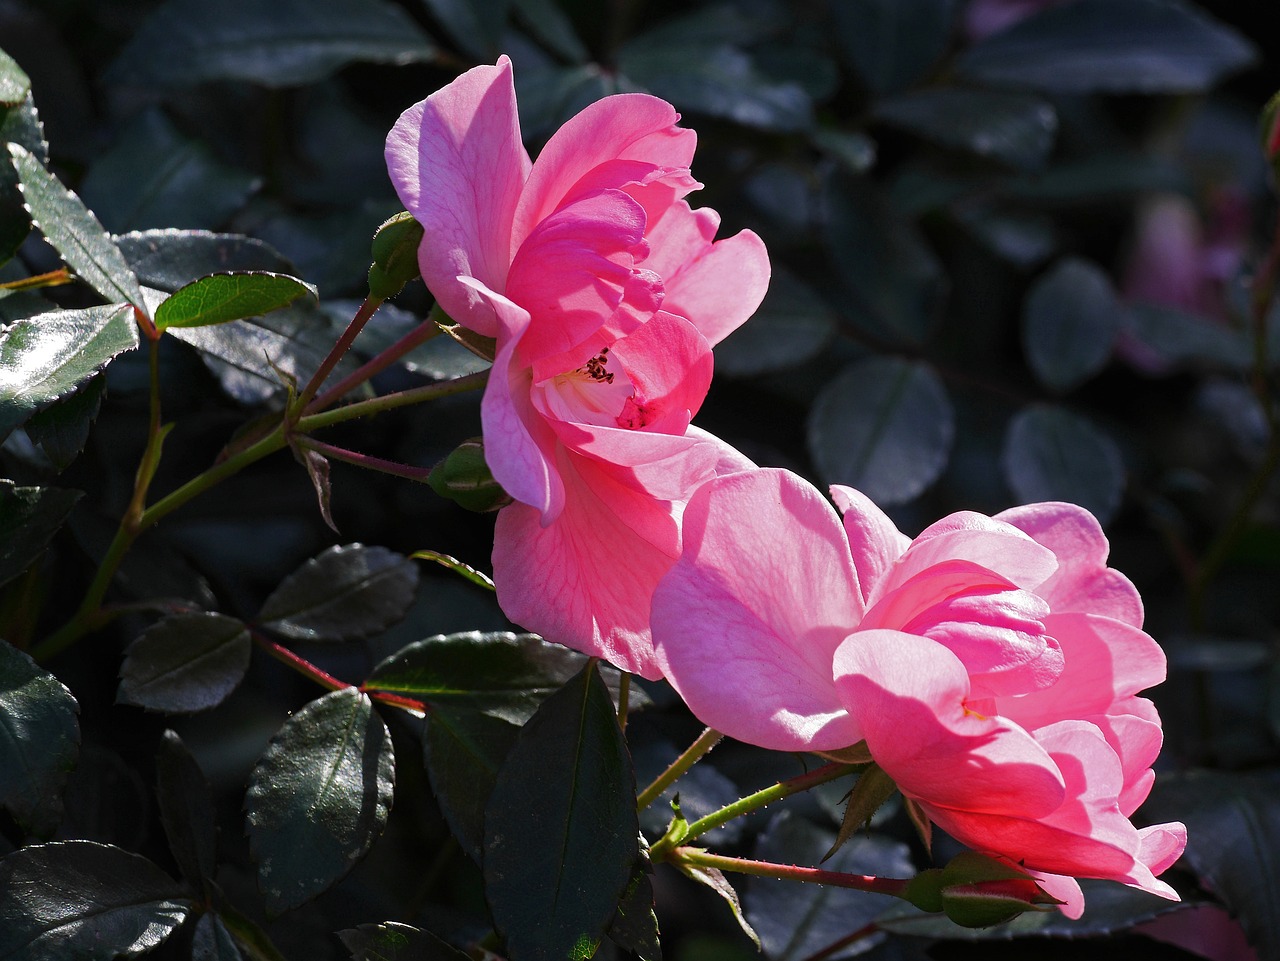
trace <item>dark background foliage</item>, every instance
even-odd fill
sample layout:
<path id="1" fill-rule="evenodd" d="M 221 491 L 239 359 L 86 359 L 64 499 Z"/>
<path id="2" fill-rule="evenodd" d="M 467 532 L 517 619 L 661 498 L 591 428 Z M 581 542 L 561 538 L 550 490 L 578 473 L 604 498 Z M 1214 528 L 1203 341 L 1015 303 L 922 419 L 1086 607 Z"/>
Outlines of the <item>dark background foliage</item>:
<path id="1" fill-rule="evenodd" d="M 207 467 L 241 424 L 283 402 L 282 384 L 262 358 L 307 375 L 363 298 L 372 231 L 399 207 L 382 165 L 382 139 L 400 112 L 471 65 L 510 53 L 530 151 L 584 104 L 615 91 L 648 90 L 673 102 L 700 137 L 693 172 L 707 187 L 690 199 L 722 213 L 722 235 L 750 226 L 766 240 L 775 270 L 771 292 L 757 316 L 716 351 L 717 379 L 698 421 L 759 462 L 866 489 L 911 534 L 946 512 L 1063 498 L 1094 509 L 1112 541 L 1112 563 L 1136 581 L 1170 663 L 1169 681 L 1154 693 L 1168 737 L 1148 819 L 1186 819 L 1194 833 L 1175 885 L 1193 899 L 1215 897 L 1238 915 L 1262 957 L 1280 957 L 1280 882 L 1266 846 L 1280 825 L 1272 781 L 1280 754 L 1280 666 L 1276 646 L 1280 529 L 1275 383 L 1278 312 L 1255 317 L 1250 285 L 1276 233 L 1272 184 L 1256 121 L 1275 84 L 1276 38 L 1262 4 L 1092 0 L 1059 3 L 911 0 L 686 3 L 564 0 L 294 0 L 274 2 L 0 0 L 0 46 L 28 72 L 52 167 L 115 234 L 179 227 L 256 237 L 245 263 L 295 274 L 319 288 L 319 306 L 285 310 L 218 339 L 164 338 L 161 382 L 166 420 L 177 421 L 153 488 L 162 494 Z M 220 833 L 217 883 L 239 909 L 260 919 L 286 957 L 347 957 L 332 931 L 397 918 L 461 942 L 488 929 L 481 880 L 453 811 L 442 812 L 417 758 L 421 733 L 397 714 L 368 743 L 389 737 L 400 759 L 387 831 L 340 887 L 268 923 L 240 808 L 256 761 L 291 712 L 319 704 L 315 684 L 255 651 L 244 682 L 217 708 L 181 718 L 139 709 L 147 697 L 116 685 L 126 648 L 157 623 L 154 609 L 125 615 L 46 665 L 76 696 L 83 742 L 61 816 L 32 834 L 111 843 L 191 876 L 165 839 L 155 788 L 164 728 L 173 726 L 211 784 Z M 492 516 L 466 513 L 419 484 L 334 463 L 330 531 L 303 468 L 279 454 L 230 479 L 147 532 L 130 554 L 110 596 L 115 601 L 166 598 L 170 609 L 221 612 L 202 637 L 223 656 L 240 657 L 239 622 L 257 617 L 284 577 L 331 545 L 363 542 L 402 555 L 429 548 L 486 569 Z M 137 351 L 120 355 L 99 380 L 10 435 L 0 452 L 4 478 L 84 493 L 59 505 L 49 549 L 0 589 L 0 637 L 23 649 L 56 628 L 77 604 L 128 500 L 147 430 L 147 358 Z M 333 676 L 355 680 L 408 643 L 455 631 L 511 629 L 487 594 L 449 572 L 424 567 L 371 636 L 324 645 L 278 631 Z M 878 915 L 882 904 L 746 884 L 746 908 L 772 957 L 801 959 Z M 427 467 L 479 430 L 477 397 L 463 396 L 342 426 L 326 440 Z M 661 872 L 655 880 L 667 954 L 678 959 L 753 957 L 726 908 Z M 801 861 L 836 824 L 838 796 L 715 838 L 724 848 Z M 723 746 L 683 790 L 687 805 L 710 807 L 802 769 L 802 761 Z M 659 684 L 627 732 L 642 785 L 698 730 Z M 1086 934 L 1114 936 L 1095 943 L 1036 942 L 1038 952 L 1123 957 L 1167 949 L 1128 931 L 1155 909 L 1101 893 Z M 921 935 L 880 941 L 878 957 L 1020 957 L 1026 942 L 967 944 L 956 928 L 926 929 L 909 919 L 884 926 Z M 58 268 L 58 254 L 0 205 L 0 282 Z M 380 393 L 469 370 L 467 355 L 431 348 L 374 381 Z M 362 348 L 371 353 L 427 314 L 431 298 L 417 282 L 375 318 Z M 99 301 L 82 287 L 0 298 L 0 322 Z M 905 872 L 905 817 L 891 813 L 858 855 L 887 874 Z M 0 853 L 20 845 L 29 825 L 0 823 Z M 1033 15 L 993 33 L 991 18 L 1013 10 Z M 172 938 L 154 956 L 184 957 L 192 942 Z M 120 244 L 139 274 L 142 237 Z M 196 947 L 222 943 L 208 920 Z"/>

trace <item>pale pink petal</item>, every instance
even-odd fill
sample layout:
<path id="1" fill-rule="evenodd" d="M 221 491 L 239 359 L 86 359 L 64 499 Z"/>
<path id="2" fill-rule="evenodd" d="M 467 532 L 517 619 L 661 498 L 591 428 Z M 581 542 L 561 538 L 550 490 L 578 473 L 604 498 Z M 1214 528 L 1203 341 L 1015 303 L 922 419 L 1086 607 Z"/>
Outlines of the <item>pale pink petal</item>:
<path id="1" fill-rule="evenodd" d="M 705 723 L 739 740 L 778 750 L 828 750 L 852 745 L 862 737 L 857 725 L 845 714 L 832 679 L 832 653 L 857 622 L 862 604 L 843 531 L 836 514 L 817 490 L 795 475 L 774 468 L 735 474 L 708 482 L 691 499 L 683 515 L 684 553 L 655 591 L 652 617 L 655 648 L 664 673 L 692 710 Z"/>
<path id="2" fill-rule="evenodd" d="M 387 137 L 386 160 L 392 181 L 404 206 L 425 227 L 419 257 L 423 280 L 452 319 L 488 337 L 497 335 L 493 315 L 471 289 L 456 283 L 458 275 L 473 276 L 492 291 L 504 292 L 510 258 L 512 223 L 524 183 L 532 167 L 521 140 L 510 61 L 503 55 L 495 66 L 477 66 L 402 114 Z"/>
<path id="3" fill-rule="evenodd" d="M 1146 798 L 1154 781 L 1154 773 L 1151 768 L 1162 746 L 1163 736 L 1159 719 L 1150 701 L 1134 697 L 1125 702 L 1124 708 L 1133 713 L 1120 713 L 1115 707 L 1108 715 L 1095 715 L 1085 719 L 1097 726 L 1119 759 L 1124 777 L 1124 786 L 1119 795 L 1119 809 L 1127 816 L 1131 816 Z M 1140 711 L 1147 716 L 1138 716 Z"/>
<path id="4" fill-rule="evenodd" d="M 1068 876 L 1034 871 L 1030 872 L 1042 889 L 1051 896 L 1062 902 L 1058 907 L 1062 914 L 1071 919 L 1077 919 L 1082 916 L 1085 905 L 1083 893 L 1077 880 Z"/>
<path id="5" fill-rule="evenodd" d="M 512 254 L 539 222 L 549 216 L 574 189 L 578 181 L 599 165 L 614 160 L 637 160 L 660 167 L 688 169 L 697 143 L 694 131 L 676 127 L 679 115 L 669 103 L 645 94 L 621 94 L 596 101 L 564 124 L 548 141 L 530 172 L 514 221 L 511 250 Z"/>
<path id="6" fill-rule="evenodd" d="M 850 634 L 835 654 L 835 680 L 845 707 L 858 720 L 872 757 L 908 797 L 918 799 L 931 814 L 940 805 L 955 805 L 977 811 L 1036 818 L 1058 809 L 1063 800 L 1063 782 L 1050 755 L 1024 730 L 1000 717 L 984 717 L 966 708 L 970 682 L 964 666 L 950 651 L 925 638 L 894 631 L 874 630 Z"/>
<path id="7" fill-rule="evenodd" d="M 666 292 L 664 309 L 688 318 L 714 346 L 735 330 L 755 312 L 767 291 L 771 270 L 768 255 L 762 240 L 747 229 L 731 237 L 712 243 L 720 217 L 709 209 L 691 210 L 683 200 L 672 204 L 660 221 L 646 233 L 652 252 L 645 266 L 663 276 Z"/>
<path id="8" fill-rule="evenodd" d="M 1137 590 L 1124 575 L 1107 567 L 1109 545 L 1099 523 L 1091 513 L 1075 504 L 1047 502 L 1016 507 L 995 516 L 1018 528 L 1055 553 L 1059 562 L 1059 569 L 1035 590 L 1048 599 L 1057 612 L 1075 611 L 1105 615 L 1140 628 L 1143 622 L 1143 606 Z"/>
<path id="9" fill-rule="evenodd" d="M 900 532 L 890 518 L 868 496 L 853 488 L 832 484 L 830 491 L 833 500 L 841 513 L 865 600 L 870 604 L 870 596 L 875 593 L 881 580 L 910 544 L 910 538 Z"/>
<path id="10" fill-rule="evenodd" d="M 531 406 L 529 370 L 513 363 L 519 344 L 530 323 L 528 312 L 470 278 L 465 278 L 465 286 L 472 290 L 497 321 L 498 346 L 481 405 L 481 414 L 485 443 L 485 460 L 493 476 L 512 498 L 535 508 L 547 524 L 559 514 L 564 502 L 564 488 L 554 465 L 555 435 L 546 422 Z"/>
<path id="11" fill-rule="evenodd" d="M 1139 829 L 1140 844 L 1139 859 L 1148 866 L 1152 873 L 1157 875 L 1173 865 L 1182 854 L 1186 846 L 1187 836 L 1185 825 L 1180 822 L 1168 822 Z"/>
<path id="12" fill-rule="evenodd" d="M 642 208 L 624 192 L 613 190 L 597 193 L 562 208 L 536 225 L 513 259 L 507 281 L 506 296 L 529 312 L 533 319 L 521 345 L 521 362 L 526 365 L 578 348 L 607 323 L 625 333 L 650 319 L 662 300 L 661 280 L 651 272 L 637 270 L 636 262 L 647 249 L 643 243 L 644 215 Z"/>
<path id="13" fill-rule="evenodd" d="M 1001 698 L 999 706 L 1000 714 L 1013 718 L 1030 730 L 1066 718 L 1084 718 L 1111 713 L 1115 703 L 1161 682 L 1165 676 L 1165 657 L 1159 646 L 1149 635 L 1123 622 L 1102 616 L 1076 613 L 1054 614 L 1045 617 L 1045 630 L 1059 642 L 1065 662 L 1062 675 L 1053 686 L 1015 698 Z"/>
<path id="14" fill-rule="evenodd" d="M 662 500 L 685 500 L 698 485 L 714 476 L 721 451 L 718 445 L 691 434 L 673 435 L 552 421 L 551 425 L 562 443 L 573 451 L 598 462 L 598 467 L 620 483 Z"/>
<path id="15" fill-rule="evenodd" d="M 500 510 L 494 534 L 493 566 L 499 604 L 510 620 L 553 641 L 602 658 L 622 669 L 653 680 L 661 677 L 661 670 L 653 656 L 649 625 L 650 600 L 660 577 L 668 570 L 678 551 L 679 536 L 671 505 L 618 483 L 591 461 L 560 449 L 557 458 L 558 472 L 566 487 L 565 507 L 552 524 L 543 527 L 537 511 L 517 503 Z"/>

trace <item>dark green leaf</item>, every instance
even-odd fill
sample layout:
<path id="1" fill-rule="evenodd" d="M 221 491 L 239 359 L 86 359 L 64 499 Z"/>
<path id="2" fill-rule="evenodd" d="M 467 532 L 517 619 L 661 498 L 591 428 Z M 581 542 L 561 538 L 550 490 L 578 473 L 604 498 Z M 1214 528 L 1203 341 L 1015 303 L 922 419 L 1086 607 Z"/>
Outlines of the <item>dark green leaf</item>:
<path id="1" fill-rule="evenodd" d="M 227 165 L 204 142 L 181 134 L 159 108 L 150 108 L 120 130 L 115 145 L 101 155 L 89 169 L 79 188 L 82 196 L 107 228 L 115 232 L 165 227 L 184 228 L 214 227 L 230 219 L 262 185 L 262 177 Z"/>
<path id="2" fill-rule="evenodd" d="M 1123 331 L 1155 358 L 1160 365 L 1167 368 L 1196 367 L 1223 367 L 1234 370 L 1248 370 L 1253 362 L 1253 349 L 1249 339 L 1240 332 L 1215 320 L 1163 305 L 1141 303 L 1129 305 L 1122 318 Z"/>
<path id="3" fill-rule="evenodd" d="M 920 78 L 940 57 L 950 41 L 956 6 L 953 0 L 844 0 L 834 6 L 839 41 L 846 56 L 872 91 L 882 93 L 901 90 Z"/>
<path id="4" fill-rule="evenodd" d="M 236 910 L 231 905 L 223 903 L 218 910 L 219 918 L 223 925 L 234 938 L 236 942 L 247 954 L 250 961 L 287 961 L 263 930 L 254 922 Z"/>
<path id="5" fill-rule="evenodd" d="M 825 481 L 856 487 L 881 504 L 893 504 L 912 500 L 936 480 L 947 463 L 954 434 L 954 414 L 945 389 L 933 369 L 926 364 L 889 357 L 880 357 L 859 361 L 826 386 L 809 413 L 808 447 Z"/>
<path id="6" fill-rule="evenodd" d="M 72 391 L 104 367 L 119 354 L 138 345 L 137 327 L 132 309 L 122 305 L 105 305 L 86 309 L 57 311 L 16 322 L 0 334 L 0 438 L 26 421 L 33 413 Z"/>
<path id="7" fill-rule="evenodd" d="M 365 688 L 404 695 L 423 701 L 435 708 L 450 708 L 481 712 L 517 724 L 524 723 L 545 699 L 583 668 L 584 655 L 529 634 L 467 632 L 430 637 L 412 644 L 376 665 L 366 681 Z"/>
<path id="8" fill-rule="evenodd" d="M 1075 205 L 1083 203 L 1101 203 L 1119 199 L 1130 200 L 1133 194 L 1166 190 L 1184 191 L 1192 189 L 1187 172 L 1184 168 L 1159 155 L 1137 154 L 1103 149 L 1080 158 L 1053 164 L 1044 170 L 1009 179 L 997 189 L 1001 194 L 1015 200 L 1040 204 Z"/>
<path id="9" fill-rule="evenodd" d="M 282 308 L 305 294 L 317 298 L 316 288 L 292 276 L 266 272 L 229 272 L 203 277 L 177 290 L 155 310 L 155 321 L 158 328 L 207 326 L 260 315 Z"/>
<path id="10" fill-rule="evenodd" d="M 0 107 L 9 107 L 20 103 L 28 97 L 30 90 L 30 80 L 28 76 L 18 63 L 0 48 Z"/>
<path id="11" fill-rule="evenodd" d="M 494 60 L 501 49 L 502 35 L 507 23 L 508 12 L 512 0 L 424 0 L 424 4 L 451 40 L 461 49 L 482 60 Z"/>
<path id="12" fill-rule="evenodd" d="M 623 896 L 606 933 L 612 942 L 641 961 L 662 961 L 663 955 L 659 938 L 658 922 L 654 908 L 654 893 L 650 875 L 652 870 L 646 857 L 634 867 Z"/>
<path id="13" fill-rule="evenodd" d="M 976 240 L 999 257 L 1019 267 L 1028 268 L 1036 266 L 1052 255 L 1057 245 L 1054 222 L 1049 218 L 1032 214 L 1007 213 L 984 206 L 966 204 L 955 208 L 952 212 L 960 224 L 971 233 Z"/>
<path id="14" fill-rule="evenodd" d="M 1049 405 L 1030 405 L 1014 417 L 1009 426 L 1002 459 L 1005 476 L 1017 500 L 1024 503 L 1057 500 L 1073 502 L 1088 509 L 1105 525 L 1119 506 L 1125 483 L 1125 469 L 1121 455 L 1114 441 L 1086 420 L 1062 408 Z"/>
<path id="15" fill-rule="evenodd" d="M 755 943 L 757 950 L 761 950 L 761 940 L 744 913 L 737 891 L 719 869 L 683 863 L 679 863 L 675 866 L 689 878 L 713 890 L 726 902 L 744 933 Z"/>
<path id="16" fill-rule="evenodd" d="M 577 34 L 569 17 L 554 0 L 514 0 L 514 10 L 518 18 L 537 39 L 562 57 L 576 63 L 587 61 L 590 55 Z"/>
<path id="17" fill-rule="evenodd" d="M 366 637 L 390 627 L 402 618 L 414 601 L 419 572 L 414 564 L 402 556 L 384 548 L 352 544 L 331 547 L 287 577 L 266 600 L 258 618 L 260 624 L 283 636 L 300 640 L 341 641 Z"/>
<path id="18" fill-rule="evenodd" d="M 1208 90 L 1220 77 L 1252 64 L 1258 55 L 1254 46 L 1242 36 L 1182 0 L 1079 0 L 1073 3 L 1052 6 L 973 47 L 960 56 L 956 65 L 959 74 L 984 82 L 1028 87 L 1061 93 L 1193 93 Z"/>
<path id="19" fill-rule="evenodd" d="M 327 0 L 323 4 L 302 0 L 278 0 L 266 6 L 254 0 L 226 0 L 215 7 L 200 0 L 169 0 L 143 22 L 110 70 L 116 78 L 140 86 L 181 87 L 216 80 L 243 80 L 276 88 L 314 83 L 353 62 L 406 63 L 430 60 L 436 51 L 420 28 L 403 10 L 382 0 Z"/>
<path id="20" fill-rule="evenodd" d="M 944 146 L 958 148 L 1020 168 L 1037 169 L 1047 158 L 1052 149 L 1058 124 L 1056 114 L 1051 105 L 1036 97 L 1021 94 L 950 88 L 933 88 L 901 94 L 878 102 L 873 110 L 876 118 Z"/>
<path id="21" fill-rule="evenodd" d="M 477 864 L 481 863 L 484 837 L 484 811 L 499 771 L 519 732 L 519 727 L 505 720 L 478 712 L 437 708 L 427 714 L 423 741 L 424 759 L 434 794 L 454 836 Z"/>
<path id="22" fill-rule="evenodd" d="M 0 479 L 0 585 L 24 572 L 43 551 L 51 538 L 62 525 L 81 496 L 83 492 L 57 488 L 17 487 L 11 481 Z"/>
<path id="23" fill-rule="evenodd" d="M 872 922 L 896 899 L 847 889 L 751 877 L 747 883 L 744 898 L 747 917 L 758 934 L 765 952 L 775 961 L 793 961 L 807 957 Z M 774 816 L 766 829 L 759 837 L 752 857 L 783 864 L 816 865 L 834 841 L 834 834 L 786 810 Z M 879 835 L 862 834 L 849 842 L 822 865 L 824 869 L 848 873 L 903 878 L 916 874 L 906 845 Z M 865 951 L 885 937 L 877 933 L 850 945 L 832 958 L 846 957 Z"/>
<path id="24" fill-rule="evenodd" d="M 624 893 L 638 856 L 634 774 L 609 693 L 592 661 L 562 689 L 548 698 L 522 730 L 499 775 L 485 815 L 484 872 L 487 898 L 496 928 L 504 936 L 509 954 L 527 961 L 584 961 L 592 956 Z"/>
<path id="25" fill-rule="evenodd" d="M 112 846 L 85 841 L 68 841 L 21 848 L 0 860 L 0 957 L 18 959 L 74 959 L 78 961 L 108 961 L 119 956 L 134 957 L 158 946 L 182 923 L 189 913 L 189 903 L 176 884 L 149 860 Z"/>
<path id="26" fill-rule="evenodd" d="M 30 220 L 18 187 L 17 170 L 4 158 L 0 166 L 0 265 L 12 257 L 29 233 Z M 0 143 L 19 143 L 41 163 L 48 162 L 47 146 L 32 97 L 28 95 L 24 102 L 7 108 L 0 107 Z"/>
<path id="27" fill-rule="evenodd" d="M 394 778 L 394 758 L 390 736 L 367 696 L 351 688 L 330 693 L 299 710 L 281 727 L 251 773 L 245 805 L 251 849 L 268 909 L 274 914 L 302 904 L 335 884 L 360 860 L 383 830 L 391 807 Z"/>
<path id="28" fill-rule="evenodd" d="M 35 155 L 19 144 L 11 143 L 8 148 L 19 177 L 24 203 L 34 223 L 74 272 L 108 301 L 128 303 L 140 309 L 146 308 L 136 279 L 120 252 L 95 216 L 73 192 L 63 186 Z"/>
<path id="29" fill-rule="evenodd" d="M 1079 385 L 1100 371 L 1106 364 L 1121 323 L 1123 309 L 1107 275 L 1093 263 L 1075 258 L 1066 258 L 1037 280 L 1029 292 L 1023 310 L 1023 341 L 1029 364 L 1043 384 L 1054 390 L 1067 391 Z"/>
<path id="30" fill-rule="evenodd" d="M 716 373 L 732 376 L 749 376 L 799 366 L 822 351 L 834 334 L 834 319 L 829 308 L 813 290 L 785 269 L 775 267 L 764 302 L 749 323 L 743 325 L 715 349 Z"/>
<path id="31" fill-rule="evenodd" d="M 32 441 L 40 446 L 58 470 L 63 470 L 78 456 L 86 444 L 92 424 L 97 416 L 105 389 L 105 377 L 98 376 L 81 386 L 70 396 L 59 399 L 43 410 L 36 413 L 26 423 L 24 429 Z"/>
<path id="32" fill-rule="evenodd" d="M 829 179 L 825 194 L 827 247 L 847 295 L 846 315 L 872 338 L 916 346 L 923 342 L 939 314 L 945 297 L 947 284 L 943 270 L 915 227 L 890 206 L 888 199 L 878 187 L 860 177 L 838 176 Z"/>
<path id="33" fill-rule="evenodd" d="M 1145 817 L 1153 821 L 1177 820 L 1186 824 L 1188 841 L 1184 858 L 1232 914 L 1236 916 L 1260 958 L 1276 957 L 1280 949 L 1280 865 L 1276 861 L 1280 846 L 1280 795 L 1275 778 L 1206 771 L 1158 778 L 1153 794 L 1142 810 Z"/>
<path id="34" fill-rule="evenodd" d="M 207 231 L 163 229 L 128 233 L 115 238 L 117 245 L 143 285 L 171 293 L 202 277 L 216 273 L 239 271 L 265 271 L 288 274 L 295 272 L 292 264 L 263 241 L 241 235 L 212 233 Z"/>
<path id="35" fill-rule="evenodd" d="M 68 690 L 52 675 L 40 669 L 29 656 L 0 639 L 0 803 L 31 833 L 41 836 L 51 834 L 60 818 L 62 789 L 79 753 L 80 734 L 77 719 L 78 705 Z"/>
<path id="36" fill-rule="evenodd" d="M 872 763 L 860 771 L 848 798 L 838 832 L 827 852 L 822 857 L 822 861 L 828 861 L 856 834 L 871 824 L 875 813 L 896 793 L 897 785 L 877 764 Z"/>
<path id="37" fill-rule="evenodd" d="M 386 922 L 379 924 L 367 924 L 336 933 L 351 955 L 352 961 L 467 961 L 469 956 L 448 944 L 430 932 L 396 922 Z"/>
<path id="38" fill-rule="evenodd" d="M 243 957 L 233 937 L 216 914 L 207 913 L 202 915 L 197 923 L 193 936 L 191 957 L 193 961 L 243 961 Z"/>
<path id="39" fill-rule="evenodd" d="M 215 876 L 217 864 L 217 833 L 213 798 L 209 785 L 198 764 L 175 731 L 165 730 L 156 759 L 157 783 L 156 793 L 161 821 L 172 852 L 182 874 L 197 890 L 207 890 L 207 881 Z"/>
<path id="40" fill-rule="evenodd" d="M 811 132 L 811 139 L 815 146 L 833 156 L 849 173 L 864 174 L 873 167 L 876 159 L 876 142 L 861 131 L 848 131 L 832 128 L 821 128 Z"/>
<path id="41" fill-rule="evenodd" d="M 167 713 L 189 713 L 209 709 L 222 702 L 241 681 L 248 667 L 252 646 L 247 627 L 237 619 L 211 612 L 175 614 L 156 623 L 130 644 L 121 667 L 117 701 Z"/>

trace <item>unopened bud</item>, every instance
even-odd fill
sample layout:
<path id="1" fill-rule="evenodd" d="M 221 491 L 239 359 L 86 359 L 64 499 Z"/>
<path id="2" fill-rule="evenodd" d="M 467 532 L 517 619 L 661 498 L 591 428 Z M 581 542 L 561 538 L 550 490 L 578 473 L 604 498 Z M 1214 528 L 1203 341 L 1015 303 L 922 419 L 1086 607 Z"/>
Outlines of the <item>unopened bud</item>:
<path id="1" fill-rule="evenodd" d="M 371 296 L 379 300 L 386 300 L 398 294 L 408 282 L 419 276 L 418 250 L 424 234 L 423 227 L 405 210 L 391 217 L 378 228 L 372 241 L 373 262 L 369 271 L 368 282 Z"/>
<path id="2" fill-rule="evenodd" d="M 1028 910 L 1043 910 L 1045 906 L 1061 903 L 1041 889 L 1033 877 L 1008 862 L 975 852 L 965 852 L 954 858 L 945 868 L 925 870 L 909 881 L 902 896 L 923 910 L 943 913 L 954 922 L 966 927 L 986 927 L 1010 920 Z"/>
<path id="3" fill-rule="evenodd" d="M 478 512 L 494 511 L 510 503 L 511 498 L 494 479 L 485 460 L 482 439 L 474 438 L 463 442 L 442 461 L 433 468 L 428 477 L 428 484 L 441 496 L 454 501 L 466 509 Z"/>

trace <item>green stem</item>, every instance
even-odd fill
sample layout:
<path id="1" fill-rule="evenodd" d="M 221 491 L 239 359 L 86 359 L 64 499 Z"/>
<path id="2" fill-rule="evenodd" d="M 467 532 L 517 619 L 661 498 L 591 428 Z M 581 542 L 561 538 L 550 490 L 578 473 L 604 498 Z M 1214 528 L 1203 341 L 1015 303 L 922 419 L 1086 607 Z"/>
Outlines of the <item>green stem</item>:
<path id="1" fill-rule="evenodd" d="M 647 787 L 637 796 L 637 810 L 643 810 L 651 804 L 673 783 L 690 770 L 695 763 L 708 753 L 724 737 L 721 733 L 709 727 Z"/>
<path id="2" fill-rule="evenodd" d="M 331 372 L 346 353 L 367 322 L 382 304 L 384 300 L 370 296 L 366 298 L 341 336 L 304 388 L 294 405 L 294 409 L 301 411 L 307 407 Z"/>
<path id="3" fill-rule="evenodd" d="M 859 875 L 717 855 L 698 848 L 680 846 L 671 851 L 667 859 L 673 863 L 704 867 L 761 877 L 775 878 L 835 886 L 873 893 L 902 896 L 909 882 L 907 879 L 884 878 L 866 875 Z"/>
<path id="4" fill-rule="evenodd" d="M 298 431 L 305 433 L 334 424 L 426 401 L 434 400 L 483 387 L 489 377 L 489 370 L 485 369 L 462 377 L 430 384 L 346 405 L 342 407 L 302 417 L 297 424 Z"/>

